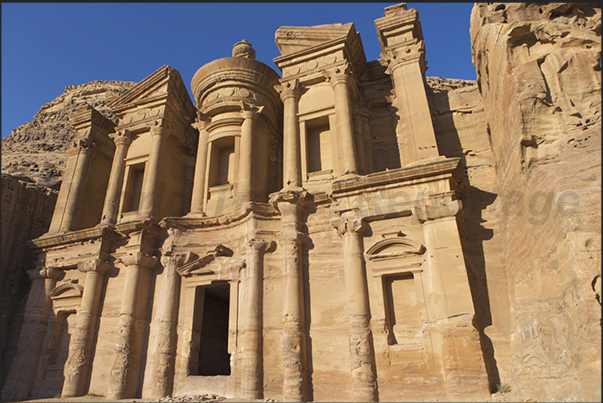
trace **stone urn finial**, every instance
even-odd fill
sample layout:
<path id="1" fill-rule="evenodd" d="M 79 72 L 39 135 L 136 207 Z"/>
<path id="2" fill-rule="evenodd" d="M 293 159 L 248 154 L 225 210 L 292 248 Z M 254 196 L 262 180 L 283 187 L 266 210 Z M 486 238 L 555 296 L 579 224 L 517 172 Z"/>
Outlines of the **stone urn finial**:
<path id="1" fill-rule="evenodd" d="M 255 60 L 255 51 L 250 43 L 244 39 L 233 46 L 232 57 L 245 57 L 250 59 Z"/>

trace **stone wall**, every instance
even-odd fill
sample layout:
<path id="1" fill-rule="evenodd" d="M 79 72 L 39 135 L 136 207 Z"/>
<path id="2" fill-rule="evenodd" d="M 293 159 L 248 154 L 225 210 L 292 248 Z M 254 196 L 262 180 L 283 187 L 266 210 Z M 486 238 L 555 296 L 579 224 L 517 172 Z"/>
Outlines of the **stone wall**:
<path id="1" fill-rule="evenodd" d="M 597 401 L 601 399 L 600 379 L 601 373 L 600 249 L 601 85 L 600 38 L 601 6 L 589 4 L 526 4 L 491 3 L 475 5 L 471 18 L 472 53 L 484 106 L 486 123 L 496 167 L 496 201 L 500 232 L 497 254 L 504 261 L 511 315 L 497 318 L 496 312 L 501 307 L 492 309 L 493 327 L 508 327 L 510 348 L 494 346 L 496 354 L 502 353 L 499 369 L 501 382 L 511 385 L 514 400 L 536 399 L 540 401 L 573 400 Z"/>
<path id="2" fill-rule="evenodd" d="M 1 293 L 0 352 L 2 356 L 0 372 L 0 389 L 3 385 L 10 362 L 15 353 L 30 284 L 26 271 L 34 267 L 34 254 L 29 250 L 27 243 L 30 239 L 40 236 L 48 230 L 57 196 L 57 192 L 48 188 L 34 184 L 25 180 L 2 174 L 1 182 L 2 190 L 2 209 L 1 266 Z"/>

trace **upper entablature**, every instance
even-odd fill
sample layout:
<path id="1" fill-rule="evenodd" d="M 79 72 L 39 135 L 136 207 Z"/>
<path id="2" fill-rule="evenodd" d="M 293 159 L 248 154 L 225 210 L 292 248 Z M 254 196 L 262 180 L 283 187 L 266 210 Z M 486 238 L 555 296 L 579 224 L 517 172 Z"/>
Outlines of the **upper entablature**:
<path id="1" fill-rule="evenodd" d="M 316 74 L 320 75 L 322 70 L 335 67 L 345 63 L 349 63 L 354 73 L 359 76 L 365 71 L 367 62 L 360 36 L 353 23 L 322 25 L 310 27 L 299 27 L 283 26 L 276 31 L 275 38 L 276 43 L 281 53 L 274 61 L 283 73 L 283 78 L 306 77 Z"/>

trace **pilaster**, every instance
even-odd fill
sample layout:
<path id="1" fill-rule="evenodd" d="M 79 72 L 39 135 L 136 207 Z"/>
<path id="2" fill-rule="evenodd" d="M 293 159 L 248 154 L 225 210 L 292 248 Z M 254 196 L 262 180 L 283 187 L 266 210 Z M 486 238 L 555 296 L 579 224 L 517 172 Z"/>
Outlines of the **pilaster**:
<path id="1" fill-rule="evenodd" d="M 439 352 L 448 398 L 453 401 L 461 399 L 468 393 L 488 393 L 488 381 L 478 333 L 473 324 L 474 308 L 455 216 L 463 206 L 459 200 L 453 200 L 452 195 L 444 193 L 431 195 L 418 200 L 412 210 L 413 218 L 422 224 L 427 253 L 428 273 L 430 281 L 426 288 L 431 289 L 427 297 L 430 321 L 428 325 L 432 340 Z"/>

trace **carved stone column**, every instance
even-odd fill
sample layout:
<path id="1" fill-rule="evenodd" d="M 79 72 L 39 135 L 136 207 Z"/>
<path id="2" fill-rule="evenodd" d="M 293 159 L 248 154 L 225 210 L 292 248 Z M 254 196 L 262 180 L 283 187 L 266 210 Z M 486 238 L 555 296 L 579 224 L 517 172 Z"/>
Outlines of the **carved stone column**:
<path id="1" fill-rule="evenodd" d="M 65 377 L 61 397 L 67 397 L 80 396 L 84 395 L 92 360 L 92 347 L 97 328 L 97 322 L 103 283 L 105 274 L 112 266 L 100 259 L 96 259 L 78 264 L 78 270 L 86 273 L 86 279 L 81 301 L 81 305 L 77 308 L 76 325 L 69 346 L 69 352 L 64 371 Z"/>
<path id="2" fill-rule="evenodd" d="M 244 119 L 241 128 L 240 151 L 238 170 L 237 197 L 239 203 L 251 202 L 252 198 L 253 158 L 253 131 L 255 116 L 262 111 L 263 107 L 257 107 L 242 102 L 242 114 Z"/>
<path id="3" fill-rule="evenodd" d="M 365 174 L 370 173 L 368 166 L 367 156 L 367 152 L 365 144 L 364 126 L 362 121 L 363 117 L 359 114 L 354 114 L 355 142 L 356 146 L 357 144 L 358 156 L 358 160 L 359 172 Z"/>
<path id="4" fill-rule="evenodd" d="M 342 143 L 342 149 L 343 153 L 342 157 L 344 174 L 358 174 L 358 165 L 356 157 L 356 153 L 355 138 L 353 124 L 351 99 L 350 92 L 351 78 L 347 72 L 348 66 L 342 66 L 342 67 L 325 73 L 330 80 L 331 85 L 334 90 L 335 108 L 335 113 L 337 125 L 337 135 Z"/>
<path id="5" fill-rule="evenodd" d="M 151 218 L 155 213 L 157 194 L 157 187 L 160 177 L 160 167 L 163 151 L 163 146 L 167 137 L 166 128 L 160 126 L 157 121 L 155 126 L 151 128 L 152 143 L 148 161 L 145 168 L 139 214 L 138 215 L 144 218 Z"/>
<path id="6" fill-rule="evenodd" d="M 122 130 L 110 135 L 113 139 L 116 146 L 106 195 L 103 208 L 101 225 L 111 225 L 116 223 L 123 182 L 125 167 L 125 159 L 127 155 L 128 148 L 132 141 L 127 131 Z"/>
<path id="7" fill-rule="evenodd" d="M 365 150 L 367 158 L 367 173 L 371 173 L 375 170 L 374 166 L 373 143 L 371 136 L 371 132 L 368 112 L 367 110 L 367 114 L 362 115 L 363 132 L 365 144 Z"/>
<path id="8" fill-rule="evenodd" d="M 80 212 L 82 208 L 81 203 L 86 182 L 85 182 L 91 158 L 93 154 L 94 150 L 93 144 L 87 139 L 79 139 L 68 152 L 68 159 L 75 159 L 75 164 L 72 177 L 69 183 L 68 193 L 64 211 L 60 226 L 60 231 L 69 231 L 75 229 Z"/>
<path id="9" fill-rule="evenodd" d="M 203 208 L 206 184 L 206 169 L 208 149 L 208 132 L 206 128 L 207 120 L 205 116 L 198 112 L 198 116 L 197 120 L 193 125 L 199 132 L 198 144 L 193 186 L 191 204 L 191 213 L 204 215 Z"/>
<path id="10" fill-rule="evenodd" d="M 59 269 L 47 267 L 42 267 L 27 271 L 32 281 L 27 303 L 16 355 L 12 361 L 2 394 L 2 402 L 25 400 L 29 398 L 35 379 L 44 341 L 52 303 L 49 294 L 55 287 L 57 280 L 63 272 Z"/>
<path id="11" fill-rule="evenodd" d="M 116 346 L 116 356 L 111 370 L 107 395 L 109 399 L 116 400 L 134 396 L 138 388 L 140 365 L 140 350 L 144 333 L 141 324 L 142 315 L 146 315 L 149 287 L 150 273 L 159 259 L 139 252 L 128 254 L 122 260 L 126 267 L 126 276 L 120 312 L 120 319 L 117 331 L 119 340 Z"/>
<path id="12" fill-rule="evenodd" d="M 157 398 L 168 396 L 171 392 L 174 372 L 175 346 L 176 309 L 178 304 L 180 292 L 180 275 L 176 272 L 178 268 L 192 260 L 193 255 L 189 253 L 183 254 L 168 251 L 160 258 L 165 271 L 158 296 L 157 307 L 157 312 L 154 319 L 155 329 L 152 339 L 153 345 L 149 347 L 153 355 L 150 368 L 151 373 L 149 398 Z"/>
<path id="13" fill-rule="evenodd" d="M 346 303 L 348 312 L 350 327 L 349 345 L 351 370 L 353 385 L 352 395 L 355 401 L 368 402 L 378 402 L 374 352 L 370 322 L 369 300 L 363 253 L 363 245 L 362 234 L 365 229 L 363 222 L 359 219 L 348 217 L 333 221 L 333 225 L 343 238 L 344 272 L 346 295 Z"/>
<path id="14" fill-rule="evenodd" d="M 293 80 L 277 87 L 284 105 L 284 115 L 283 146 L 284 152 L 283 187 L 286 188 L 302 187 L 301 166 L 300 141 L 298 114 L 298 100 L 300 87 L 297 80 Z"/>
<path id="15" fill-rule="evenodd" d="M 259 239 L 252 239 L 247 242 L 249 257 L 247 263 L 245 292 L 246 300 L 243 320 L 242 339 L 243 371 L 241 385 L 243 399 L 261 399 L 263 395 L 262 374 L 262 317 L 263 253 L 271 247 L 272 241 L 266 241 Z"/>
<path id="16" fill-rule="evenodd" d="M 282 216 L 282 230 L 279 236 L 283 257 L 283 305 L 282 309 L 283 321 L 282 356 L 284 371 L 283 401 L 299 402 L 307 400 L 307 374 L 305 336 L 305 321 L 302 266 L 302 244 L 306 237 L 300 230 L 302 204 L 306 196 L 306 191 L 300 190 L 284 190 L 274 195 L 271 201 L 278 206 Z"/>

